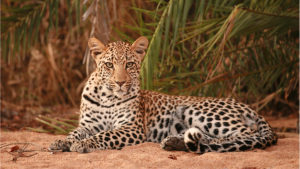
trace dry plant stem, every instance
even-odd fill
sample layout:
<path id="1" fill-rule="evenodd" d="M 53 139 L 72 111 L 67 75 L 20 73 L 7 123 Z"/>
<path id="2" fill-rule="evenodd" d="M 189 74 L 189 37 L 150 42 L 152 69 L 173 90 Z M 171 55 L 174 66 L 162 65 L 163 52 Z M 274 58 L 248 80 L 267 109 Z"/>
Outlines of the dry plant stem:
<path id="1" fill-rule="evenodd" d="M 16 143 L 0 144 L 0 149 L 2 149 L 8 146 L 20 144 L 24 144 L 24 146 L 21 150 L 21 152 L 32 152 L 36 151 L 45 152 L 50 152 L 52 153 L 61 152 L 61 150 L 50 150 L 41 146 L 40 145 L 26 142 L 18 142 Z M 39 147 L 41 149 L 35 150 L 27 150 L 25 149 L 29 146 L 27 145 L 31 145 Z M 7 152 L 11 154 L 13 152 L 9 152 L 5 150 L 4 152 Z M 20 151 L 19 149 L 18 151 Z"/>
<path id="2" fill-rule="evenodd" d="M 35 153 L 28 155 L 24 155 L 23 152 L 17 152 L 17 156 L 15 153 L 9 152 L 7 152 L 15 157 L 13 159 L 20 157 L 31 157 L 37 154 L 39 153 Z M 14 159 L 13 161 L 15 161 Z"/>
<path id="3" fill-rule="evenodd" d="M 23 144 L 24 145 L 23 150 L 27 148 L 29 144 L 30 145 L 31 145 L 41 148 L 40 150 L 43 150 L 43 147 L 37 144 L 26 142 L 18 142 L 14 143 L 7 143 L 9 144 L 3 143 L 5 144 L 0 144 L 0 149 L 4 148 L 11 145 Z M 39 151 L 37 150 L 32 150 L 35 151 Z"/>
<path id="4" fill-rule="evenodd" d="M 298 110 L 299 108 L 300 107 L 295 104 L 286 100 L 282 99 L 278 97 L 274 98 L 277 99 L 275 100 L 283 103 L 289 106 L 294 109 Z"/>
<path id="5" fill-rule="evenodd" d="M 59 72 L 54 60 L 54 56 L 52 47 L 50 43 L 49 42 L 48 47 L 49 61 L 51 65 L 51 66 L 56 73 L 57 74 L 59 74 Z M 59 76 L 55 76 L 58 77 L 59 82 L 63 85 L 62 86 L 66 93 L 68 98 L 71 102 L 73 106 L 76 106 L 76 104 L 70 93 L 68 89 L 63 81 L 62 77 L 58 75 Z"/>
<path id="6" fill-rule="evenodd" d="M 39 153 L 34 153 L 27 155 L 23 153 L 37 151 L 42 151 L 46 150 L 42 148 L 39 150 L 25 150 L 27 149 L 29 145 L 33 145 L 35 146 L 42 147 L 36 144 L 30 143 L 24 142 L 26 143 L 13 143 L 5 144 L 1 144 L 0 148 L 2 149 L 6 147 L 12 145 L 21 144 L 25 145 L 21 148 L 17 147 L 14 151 L 13 148 L 15 147 L 11 148 L 11 151 L 9 151 L 5 150 L 4 152 L 6 152 L 13 156 L 13 157 L 12 161 L 16 162 L 18 158 L 21 157 L 31 157 L 38 154 Z M 0 151 L 2 152 L 4 151 Z"/>

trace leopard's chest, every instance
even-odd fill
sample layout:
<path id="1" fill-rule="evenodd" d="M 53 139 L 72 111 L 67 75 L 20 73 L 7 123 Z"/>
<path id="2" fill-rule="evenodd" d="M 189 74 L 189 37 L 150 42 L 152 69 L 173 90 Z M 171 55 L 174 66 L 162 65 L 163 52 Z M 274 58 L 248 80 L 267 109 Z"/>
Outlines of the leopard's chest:
<path id="1" fill-rule="evenodd" d="M 134 120 L 135 114 L 136 111 L 134 107 L 132 107 L 133 103 L 132 102 L 124 103 L 120 103 L 121 101 L 119 102 L 112 102 L 109 104 L 100 104 L 99 102 L 99 105 L 91 104 L 84 102 L 82 104 L 84 109 L 81 109 L 81 116 L 79 124 L 80 126 L 92 129 L 92 133 L 97 133 L 101 131 L 105 131 L 112 130 L 118 128 L 127 123 Z"/>

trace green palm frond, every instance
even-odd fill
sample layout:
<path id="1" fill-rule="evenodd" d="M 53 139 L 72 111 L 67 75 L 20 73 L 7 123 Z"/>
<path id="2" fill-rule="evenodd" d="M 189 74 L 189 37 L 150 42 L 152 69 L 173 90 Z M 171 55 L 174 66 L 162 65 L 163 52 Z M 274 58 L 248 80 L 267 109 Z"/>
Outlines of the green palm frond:
<path id="1" fill-rule="evenodd" d="M 285 103 L 292 94 L 295 104 L 297 99 L 299 80 L 298 74 L 299 58 L 299 12 L 299 1 L 273 0 L 266 0 L 262 1 L 252 0 L 237 1 L 227 0 L 206 1 L 202 0 L 158 0 L 144 1 L 134 0 L 126 2 L 127 8 L 121 8 L 119 19 L 125 10 L 128 18 L 117 20 L 115 12 L 122 4 L 115 1 L 99 0 L 82 1 L 77 0 L 57 1 L 27 1 L 9 1 L 1 2 L 1 53 L 3 60 L 10 61 L 17 58 L 22 59 L 33 45 L 41 43 L 41 46 L 46 46 L 48 34 L 55 29 L 58 33 L 61 27 L 67 27 L 62 34 L 69 39 L 80 36 L 80 14 L 84 13 L 83 18 L 92 20 L 91 24 L 85 23 L 86 29 L 91 30 L 88 34 L 95 36 L 93 29 L 105 34 L 105 40 L 121 38 L 126 41 L 132 42 L 137 34 L 148 37 L 150 41 L 149 47 L 143 63 L 141 74 L 143 88 L 155 90 L 174 94 L 225 97 L 229 96 L 238 97 L 250 103 L 261 103 L 258 107 L 265 104 L 260 101 L 270 98 Z M 120 37 L 109 37 L 111 29 Z M 86 49 L 85 61 L 89 64 L 90 60 Z M 90 35 L 81 35 L 83 39 Z M 87 68 L 91 67 L 87 63 Z M 267 97 L 271 95 L 275 97 Z"/>
<path id="2" fill-rule="evenodd" d="M 2 58 L 6 61 L 14 60 L 16 58 L 20 59 L 24 57 L 26 53 L 36 42 L 40 42 L 47 39 L 48 32 L 52 29 L 55 28 L 57 32 L 59 25 L 59 14 L 60 2 L 59 0 L 45 1 L 34 1 L 27 0 L 23 1 L 12 1 L 2 2 L 1 5 L 1 43 L 1 52 Z M 70 31 L 72 31 L 73 24 L 72 19 L 73 12 L 73 8 L 75 9 L 76 17 L 76 24 L 80 24 L 78 16 L 80 16 L 79 0 L 72 1 L 68 0 L 67 2 L 68 8 L 68 14 Z"/>
<path id="3" fill-rule="evenodd" d="M 140 29 L 135 26 L 134 29 L 151 38 L 147 54 L 145 58 L 142 72 L 143 88 L 178 94 L 225 97 L 229 96 L 240 97 L 253 103 L 263 99 L 271 93 L 275 92 L 277 97 L 288 96 L 291 91 L 295 91 L 298 84 L 298 79 L 299 53 L 298 48 L 299 2 L 295 1 L 274 0 L 260 1 L 251 0 L 241 1 L 187 1 L 181 0 L 175 1 L 170 0 L 166 3 L 162 1 L 154 1 L 158 4 L 156 10 L 133 8 L 135 12 L 151 18 L 150 23 L 139 23 Z"/>

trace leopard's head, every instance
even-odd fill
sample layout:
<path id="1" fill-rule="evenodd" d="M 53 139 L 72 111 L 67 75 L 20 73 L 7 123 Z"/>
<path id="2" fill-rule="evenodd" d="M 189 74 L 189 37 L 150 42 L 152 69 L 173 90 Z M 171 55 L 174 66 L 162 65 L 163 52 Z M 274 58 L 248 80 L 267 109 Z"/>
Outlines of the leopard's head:
<path id="1" fill-rule="evenodd" d="M 121 98 L 127 95 L 131 92 L 135 92 L 140 89 L 140 84 L 139 75 L 140 71 L 141 63 L 145 55 L 145 51 L 148 46 L 148 41 L 146 37 L 139 37 L 133 44 L 129 44 L 124 42 L 115 42 L 105 45 L 96 38 L 90 38 L 88 44 L 92 55 L 97 65 L 96 72 L 97 79 L 101 80 L 101 85 L 117 97 Z"/>

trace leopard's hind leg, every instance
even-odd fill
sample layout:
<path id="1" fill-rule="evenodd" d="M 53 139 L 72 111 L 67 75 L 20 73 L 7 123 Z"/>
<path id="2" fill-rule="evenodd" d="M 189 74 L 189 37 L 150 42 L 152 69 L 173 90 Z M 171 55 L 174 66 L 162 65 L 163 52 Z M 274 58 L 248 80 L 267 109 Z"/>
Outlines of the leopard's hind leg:
<path id="1" fill-rule="evenodd" d="M 197 153 L 202 154 L 206 152 L 224 152 L 243 151 L 250 150 L 256 148 L 264 148 L 268 146 L 268 142 L 264 139 L 263 140 L 258 132 L 248 133 L 249 132 L 244 133 L 240 133 L 226 137 L 222 138 L 209 138 L 205 137 L 205 135 L 200 129 L 196 128 L 190 128 L 185 132 L 184 137 L 184 142 L 186 147 L 189 151 Z"/>

